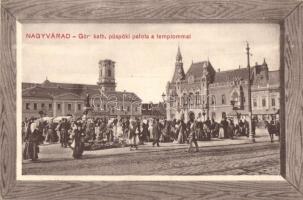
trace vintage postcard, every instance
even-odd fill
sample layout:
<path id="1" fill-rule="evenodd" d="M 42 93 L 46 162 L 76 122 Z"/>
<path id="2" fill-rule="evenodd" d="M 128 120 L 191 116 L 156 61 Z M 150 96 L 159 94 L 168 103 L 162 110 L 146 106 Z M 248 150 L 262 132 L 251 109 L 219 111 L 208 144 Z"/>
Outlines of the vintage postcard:
<path id="1" fill-rule="evenodd" d="M 280 81 L 279 77 L 280 63 L 280 25 L 260 24 L 67 24 L 58 24 L 24 24 L 19 28 L 18 73 L 18 133 L 17 179 L 46 180 L 52 179 L 59 180 L 69 177 L 79 177 L 84 180 L 88 177 L 98 177 L 102 180 L 115 180 L 147 180 L 152 180 L 155 175 L 158 180 L 173 180 L 169 177 L 184 176 L 198 177 L 220 175 L 280 175 Z"/>

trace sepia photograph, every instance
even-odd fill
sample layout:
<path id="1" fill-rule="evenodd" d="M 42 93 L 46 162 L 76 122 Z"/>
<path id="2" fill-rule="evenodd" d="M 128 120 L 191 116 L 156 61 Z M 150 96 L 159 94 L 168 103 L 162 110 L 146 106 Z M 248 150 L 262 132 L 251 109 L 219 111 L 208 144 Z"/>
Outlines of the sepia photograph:
<path id="1" fill-rule="evenodd" d="M 302 86 L 303 74 L 303 2 L 299 0 L 169 0 L 162 1 L 141 0 L 63 0 L 5 0 L 0 2 L 0 50 L 0 199 L 60 200 L 65 199 L 198 199 L 217 200 L 221 199 L 284 200 L 303 200 L 303 90 Z"/>
<path id="2" fill-rule="evenodd" d="M 21 35 L 20 66 L 21 82 L 17 83 L 21 89 L 21 107 L 19 115 L 21 130 L 18 134 L 19 162 L 22 176 L 35 175 L 55 175 L 59 177 L 67 175 L 112 175 L 116 176 L 129 175 L 185 176 L 232 175 L 280 175 L 280 94 L 281 90 L 280 73 L 280 26 L 273 24 L 107 24 L 32 24 L 22 24 Z"/>

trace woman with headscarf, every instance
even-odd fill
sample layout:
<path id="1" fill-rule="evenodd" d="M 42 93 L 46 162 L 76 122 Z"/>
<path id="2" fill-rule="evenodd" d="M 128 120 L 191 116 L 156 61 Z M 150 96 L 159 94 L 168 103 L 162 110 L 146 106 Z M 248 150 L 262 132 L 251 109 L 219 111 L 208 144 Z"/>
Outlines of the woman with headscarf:
<path id="1" fill-rule="evenodd" d="M 77 159 L 81 158 L 84 150 L 84 133 L 82 128 L 82 124 L 80 122 L 76 122 L 73 130 L 74 138 L 74 144 L 72 148 L 73 148 L 73 156 L 76 160 Z"/>
<path id="2" fill-rule="evenodd" d="M 33 119 L 32 119 L 28 126 L 27 132 L 25 138 L 25 147 L 23 153 L 23 159 L 25 160 L 32 159 L 30 160 L 35 161 L 38 159 L 39 147 L 39 138 L 40 140 L 39 126 L 38 121 L 33 122 Z"/>
<path id="3" fill-rule="evenodd" d="M 149 126 L 148 128 L 148 123 L 146 119 L 145 118 L 142 122 L 142 141 L 144 142 L 148 142 L 149 140 L 149 135 L 148 130 Z"/>
<path id="4" fill-rule="evenodd" d="M 138 148 L 138 144 L 139 140 L 138 135 L 139 133 L 137 129 L 137 122 L 135 120 L 131 119 L 130 121 L 129 132 L 129 140 L 130 150 L 133 150 L 133 148 L 137 149 Z"/>

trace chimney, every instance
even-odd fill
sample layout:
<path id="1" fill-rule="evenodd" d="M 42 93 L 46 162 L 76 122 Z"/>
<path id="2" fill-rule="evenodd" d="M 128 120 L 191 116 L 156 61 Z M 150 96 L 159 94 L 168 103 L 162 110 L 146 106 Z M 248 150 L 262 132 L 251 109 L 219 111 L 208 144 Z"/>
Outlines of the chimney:
<path id="1" fill-rule="evenodd" d="M 241 65 L 239 65 L 239 70 L 241 67 Z"/>
<path id="2" fill-rule="evenodd" d="M 218 68 L 218 72 L 220 72 L 220 68 Z"/>

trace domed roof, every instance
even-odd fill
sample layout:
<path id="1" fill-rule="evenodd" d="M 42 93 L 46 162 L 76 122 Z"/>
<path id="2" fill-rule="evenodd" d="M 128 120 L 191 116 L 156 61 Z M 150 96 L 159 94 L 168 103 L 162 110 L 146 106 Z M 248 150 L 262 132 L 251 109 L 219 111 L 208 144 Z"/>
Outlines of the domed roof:
<path id="1" fill-rule="evenodd" d="M 41 84 L 50 84 L 51 83 L 46 76 L 46 80 Z"/>

